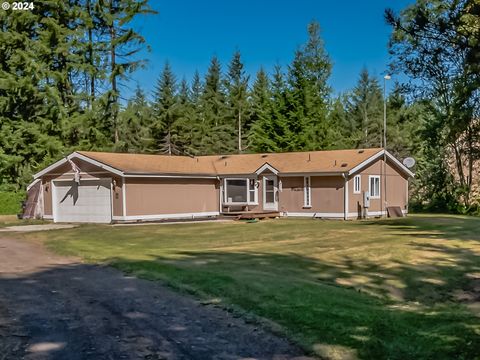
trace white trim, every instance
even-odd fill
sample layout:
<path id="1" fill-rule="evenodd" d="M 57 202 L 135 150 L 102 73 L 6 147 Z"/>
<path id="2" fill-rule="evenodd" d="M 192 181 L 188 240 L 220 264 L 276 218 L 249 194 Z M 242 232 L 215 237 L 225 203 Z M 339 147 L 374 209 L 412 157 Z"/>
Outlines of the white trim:
<path id="1" fill-rule="evenodd" d="M 265 170 L 269 170 L 276 175 L 278 174 L 278 170 L 276 169 L 267 162 L 258 169 L 255 172 L 257 175 L 265 171 Z"/>
<path id="2" fill-rule="evenodd" d="M 312 206 L 312 202 L 311 181 L 311 177 L 309 176 L 304 176 L 304 190 L 303 188 L 304 194 L 304 203 L 303 207 L 306 208 L 311 208 Z M 308 183 L 308 188 L 307 185 L 307 181 Z"/>
<path id="3" fill-rule="evenodd" d="M 346 220 L 348 219 L 349 205 L 349 190 L 348 185 L 349 187 L 348 181 L 348 177 L 346 174 L 344 177 L 345 180 L 344 185 L 344 219 Z"/>
<path id="4" fill-rule="evenodd" d="M 106 174 L 111 175 L 111 173 L 110 172 L 105 170 L 105 171 L 89 172 L 85 172 L 81 171 L 80 174 L 80 175 L 99 174 Z M 47 175 L 52 176 L 56 176 L 69 175 L 73 175 L 76 173 L 72 172 L 66 172 L 64 173 L 50 173 Z"/>
<path id="5" fill-rule="evenodd" d="M 81 160 L 83 160 L 101 168 L 120 176 L 123 176 L 124 174 L 123 172 L 117 169 L 105 164 L 81 154 L 76 152 L 75 152 L 67 157 L 70 159 L 77 158 Z"/>
<path id="6" fill-rule="evenodd" d="M 122 178 L 122 215 L 125 216 L 126 216 L 126 182 L 124 178 Z M 113 219 L 113 216 L 112 217 Z"/>
<path id="7" fill-rule="evenodd" d="M 26 190 L 27 192 L 37 183 L 42 179 L 36 179 L 30 183 L 27 187 Z"/>
<path id="8" fill-rule="evenodd" d="M 67 161 L 67 159 L 66 158 L 62 158 L 51 165 L 47 167 L 39 172 L 33 175 L 34 179 L 38 178 L 44 175 L 55 168 L 60 166 L 66 163 Z"/>
<path id="9" fill-rule="evenodd" d="M 92 177 L 84 178 L 80 177 L 80 179 L 81 181 L 100 180 L 108 178 L 111 178 L 108 176 L 106 177 Z M 54 178 L 50 180 L 60 182 L 65 181 L 74 181 L 74 179 L 72 178 L 64 178 L 58 177 L 60 178 Z M 105 174 L 109 174 L 111 173 L 107 173 Z M 69 174 L 72 175 L 74 174 Z"/>
<path id="10" fill-rule="evenodd" d="M 381 197 L 382 192 L 381 181 L 381 176 L 379 175 L 369 175 L 368 178 L 368 190 L 370 195 L 370 199 L 380 199 Z M 378 191 L 379 189 L 378 195 L 374 196 L 372 195 L 371 180 L 373 178 L 377 178 L 379 179 L 379 183 Z"/>
<path id="11" fill-rule="evenodd" d="M 267 210 L 278 211 L 278 202 L 277 198 L 278 194 L 278 177 L 275 175 L 264 175 L 262 181 L 262 200 L 263 210 Z M 269 180 L 273 180 L 274 184 L 273 195 L 274 202 L 272 203 L 268 203 L 271 205 L 267 205 L 266 200 L 266 182 L 267 178 Z"/>
<path id="12" fill-rule="evenodd" d="M 221 212 L 216 211 L 212 212 L 204 212 L 188 213 L 166 214 L 146 215 L 124 216 L 113 216 L 112 220 L 117 221 L 131 221 L 152 220 L 175 219 L 193 219 L 197 217 L 219 216 Z"/>
<path id="13" fill-rule="evenodd" d="M 241 177 L 239 178 L 223 178 L 224 199 L 223 197 L 222 201 L 223 205 L 227 205 L 231 206 L 238 205 L 258 205 L 258 187 L 254 185 L 254 202 L 250 201 L 250 180 L 254 179 L 255 181 L 255 177 Z M 235 201 L 229 202 L 228 199 L 228 190 L 227 181 L 229 180 L 241 180 L 246 182 L 246 202 L 233 202 Z"/>
<path id="14" fill-rule="evenodd" d="M 380 150 L 379 152 L 373 155 L 361 163 L 350 170 L 348 171 L 348 175 L 351 175 L 356 172 L 385 155 L 391 160 L 402 170 L 411 177 L 412 177 L 416 176 L 406 167 L 392 155 L 387 151 L 385 150 Z"/>
<path id="15" fill-rule="evenodd" d="M 53 220 L 53 215 L 43 215 L 43 219 L 49 220 Z"/>
<path id="16" fill-rule="evenodd" d="M 360 174 L 353 176 L 353 194 L 361 194 L 361 176 Z M 358 179 L 358 189 L 356 189 L 356 179 Z"/>
<path id="17" fill-rule="evenodd" d="M 344 218 L 344 213 L 331 213 L 311 212 L 284 212 L 284 216 L 299 217 L 306 217 L 323 218 L 321 217 L 328 218 L 340 218 L 340 219 Z"/>

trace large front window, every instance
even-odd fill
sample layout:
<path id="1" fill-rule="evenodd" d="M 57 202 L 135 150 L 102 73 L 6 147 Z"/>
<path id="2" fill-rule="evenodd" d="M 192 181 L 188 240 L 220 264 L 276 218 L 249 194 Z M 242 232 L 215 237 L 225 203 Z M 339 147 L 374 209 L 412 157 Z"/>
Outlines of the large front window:
<path id="1" fill-rule="evenodd" d="M 224 179 L 224 203 L 230 204 L 239 203 L 249 204 L 253 204 L 257 203 L 257 194 L 256 179 Z"/>

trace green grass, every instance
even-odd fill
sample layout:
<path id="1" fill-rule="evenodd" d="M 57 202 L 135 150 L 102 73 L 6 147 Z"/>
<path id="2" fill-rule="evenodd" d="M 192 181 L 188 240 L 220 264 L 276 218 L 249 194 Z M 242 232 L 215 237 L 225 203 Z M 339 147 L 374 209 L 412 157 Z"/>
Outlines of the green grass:
<path id="1" fill-rule="evenodd" d="M 21 201 L 25 199 L 25 194 L 22 192 L 8 192 L 0 191 L 0 215 L 9 215 L 18 214 L 21 210 Z"/>
<path id="2" fill-rule="evenodd" d="M 26 220 L 20 219 L 17 218 L 17 215 L 0 215 L 0 228 L 3 228 L 11 226 L 12 226 L 35 225 L 48 223 L 49 222 L 44 220 L 30 219 Z"/>
<path id="3" fill-rule="evenodd" d="M 89 262 L 111 263 L 115 267 L 144 278 L 161 281 L 181 291 L 192 293 L 206 301 L 239 311 L 244 315 L 267 319 L 279 324 L 285 335 L 325 359 L 480 359 L 480 219 L 460 216 L 422 216 L 404 219 L 354 222 L 286 219 L 247 224 L 242 222 L 119 227 L 101 226 L 85 226 L 73 229 L 25 235 L 45 238 L 49 247 L 62 254 L 80 255 Z"/>

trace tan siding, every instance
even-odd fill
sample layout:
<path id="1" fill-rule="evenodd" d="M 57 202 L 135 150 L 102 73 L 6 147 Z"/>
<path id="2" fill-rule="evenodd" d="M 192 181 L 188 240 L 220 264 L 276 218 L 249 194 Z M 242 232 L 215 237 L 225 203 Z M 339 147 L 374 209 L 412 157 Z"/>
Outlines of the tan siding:
<path id="1" fill-rule="evenodd" d="M 113 176 L 113 180 L 114 180 L 116 185 L 114 187 L 112 186 L 113 190 L 112 195 L 112 210 L 113 216 L 123 216 L 123 193 L 122 189 L 123 185 L 121 177 Z"/>
<path id="2" fill-rule="evenodd" d="M 45 178 L 42 180 L 43 192 L 44 215 L 48 215 L 51 216 L 53 215 L 52 208 L 52 193 L 51 182 L 49 178 Z"/>
<path id="3" fill-rule="evenodd" d="M 344 181 L 342 177 L 336 176 L 311 176 L 312 208 L 304 208 L 304 190 L 303 192 L 304 181 L 304 177 L 281 177 L 283 191 L 279 195 L 280 199 L 279 206 L 280 211 L 294 212 L 319 213 L 343 213 L 343 202 L 344 196 L 343 191 Z"/>
<path id="4" fill-rule="evenodd" d="M 163 178 L 148 179 L 146 178 L 126 178 L 126 215 L 131 216 L 204 212 L 214 212 L 219 210 L 219 199 L 218 180 L 212 179 L 185 179 Z"/>
<path id="5" fill-rule="evenodd" d="M 408 203 L 407 194 L 407 186 L 408 180 L 405 176 L 398 172 L 396 168 L 387 161 L 387 187 L 386 198 L 387 206 L 399 206 L 405 210 Z M 349 211 L 358 213 L 363 202 L 363 192 L 368 190 L 369 184 L 369 175 L 379 175 L 383 175 L 383 159 L 381 159 L 356 174 L 361 176 L 361 194 L 353 194 L 353 188 L 354 184 L 353 177 L 348 181 L 349 195 Z M 371 199 L 369 211 L 381 211 L 381 203 L 384 199 L 385 194 L 384 187 L 384 178 L 382 176 L 381 181 L 381 199 Z"/>

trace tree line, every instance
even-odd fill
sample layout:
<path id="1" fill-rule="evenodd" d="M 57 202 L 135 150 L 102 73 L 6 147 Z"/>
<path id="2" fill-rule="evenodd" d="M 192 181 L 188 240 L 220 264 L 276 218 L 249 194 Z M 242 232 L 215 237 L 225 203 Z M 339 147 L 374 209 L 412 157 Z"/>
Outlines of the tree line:
<path id="1" fill-rule="evenodd" d="M 146 46 L 144 38 L 131 27 L 132 20 L 139 16 L 154 14 L 147 1 L 121 0 L 71 0 L 63 2 L 37 2 L 34 12 L 0 14 L 0 180 L 0 187 L 12 189 L 22 187 L 30 180 L 33 172 L 74 150 L 96 150 L 196 156 L 206 154 L 292 151 L 372 147 L 381 147 L 384 103 L 382 77 L 362 70 L 353 89 L 337 96 L 328 83 L 334 63 L 326 52 L 317 21 L 308 24 L 306 42 L 296 49 L 291 63 L 283 67 L 279 65 L 270 73 L 261 68 L 252 78 L 246 73 L 240 50 L 236 51 L 225 66 L 214 56 L 204 76 L 196 72 L 190 82 L 175 74 L 167 61 L 157 80 L 154 92 L 150 95 L 138 86 L 130 99 L 123 99 L 125 82 L 135 70 L 147 63 L 137 55 Z M 429 0 L 414 4 L 399 14 L 387 10 L 384 16 L 393 29 L 389 48 L 393 58 L 390 72 L 407 74 L 413 81 L 403 84 L 395 83 L 386 100 L 387 118 L 387 148 L 398 157 L 414 156 L 417 160 L 412 198 L 418 206 L 439 210 L 471 210 L 476 205 L 474 164 L 479 157 L 478 126 L 478 60 L 478 10 L 472 1 Z"/>

